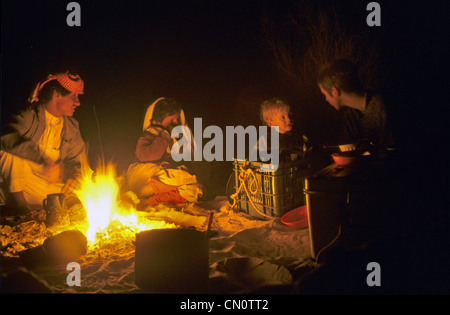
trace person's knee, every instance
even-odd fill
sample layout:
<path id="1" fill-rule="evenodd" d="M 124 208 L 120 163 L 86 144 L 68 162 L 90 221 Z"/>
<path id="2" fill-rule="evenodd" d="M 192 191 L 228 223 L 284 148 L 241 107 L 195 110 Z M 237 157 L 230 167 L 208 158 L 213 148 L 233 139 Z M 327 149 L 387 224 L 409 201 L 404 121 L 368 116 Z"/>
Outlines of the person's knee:
<path id="1" fill-rule="evenodd" d="M 151 185 L 148 184 L 144 186 L 139 190 L 138 196 L 141 197 L 146 197 L 151 196 L 155 194 L 155 192 Z"/>

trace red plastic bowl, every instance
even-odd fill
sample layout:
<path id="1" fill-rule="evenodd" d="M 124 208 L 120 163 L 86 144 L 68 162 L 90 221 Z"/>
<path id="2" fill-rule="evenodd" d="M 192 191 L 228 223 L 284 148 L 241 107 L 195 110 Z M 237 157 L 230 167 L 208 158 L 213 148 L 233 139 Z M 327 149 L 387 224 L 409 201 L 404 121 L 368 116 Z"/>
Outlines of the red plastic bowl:
<path id="1" fill-rule="evenodd" d="M 304 228 L 308 226 L 307 207 L 306 205 L 294 209 L 288 212 L 281 217 L 281 222 L 288 226 L 296 228 Z"/>
<path id="2" fill-rule="evenodd" d="M 332 154 L 332 157 L 336 164 L 339 165 L 349 165 L 354 163 L 357 158 L 356 156 L 349 152 L 343 152 L 341 153 L 336 153 Z"/>

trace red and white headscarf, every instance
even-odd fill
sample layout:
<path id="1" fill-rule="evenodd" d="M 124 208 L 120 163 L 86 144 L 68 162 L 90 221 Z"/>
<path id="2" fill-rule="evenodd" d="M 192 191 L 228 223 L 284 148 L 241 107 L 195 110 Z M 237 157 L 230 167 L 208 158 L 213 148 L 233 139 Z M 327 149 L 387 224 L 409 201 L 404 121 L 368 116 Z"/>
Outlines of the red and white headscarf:
<path id="1" fill-rule="evenodd" d="M 65 89 L 76 94 L 84 94 L 84 82 L 79 75 L 75 75 L 71 74 L 68 71 L 64 73 L 58 73 L 54 75 L 50 74 L 45 81 L 38 83 L 31 96 L 29 100 L 31 103 L 39 101 L 38 97 L 39 93 L 42 89 L 44 85 L 53 80 L 57 80 Z"/>

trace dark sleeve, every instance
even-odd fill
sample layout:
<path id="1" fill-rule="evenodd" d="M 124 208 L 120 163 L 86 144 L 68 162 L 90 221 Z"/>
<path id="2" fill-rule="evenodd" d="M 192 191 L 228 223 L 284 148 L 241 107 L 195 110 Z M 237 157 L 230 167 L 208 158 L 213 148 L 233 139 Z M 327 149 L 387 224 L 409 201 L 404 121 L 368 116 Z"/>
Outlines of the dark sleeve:
<path id="1" fill-rule="evenodd" d="M 385 146 L 390 147 L 388 146 L 393 146 L 395 145 L 395 141 L 391 132 L 389 124 L 389 120 L 385 107 L 384 103 L 381 101 L 380 108 L 380 131 L 378 139 L 378 145 Z"/>
<path id="2" fill-rule="evenodd" d="M 343 113 L 343 121 L 344 129 L 341 135 L 341 144 L 352 143 L 359 143 L 362 139 L 361 115 L 361 114 L 358 110 L 346 107 Z"/>
<path id="3" fill-rule="evenodd" d="M 371 140 L 377 145 L 384 146 L 391 146 L 395 144 L 394 138 L 391 133 L 388 121 L 388 117 L 385 105 L 380 95 L 374 95 L 371 99 L 369 104 L 370 108 L 369 114 L 364 118 L 366 129 L 366 133 Z"/>

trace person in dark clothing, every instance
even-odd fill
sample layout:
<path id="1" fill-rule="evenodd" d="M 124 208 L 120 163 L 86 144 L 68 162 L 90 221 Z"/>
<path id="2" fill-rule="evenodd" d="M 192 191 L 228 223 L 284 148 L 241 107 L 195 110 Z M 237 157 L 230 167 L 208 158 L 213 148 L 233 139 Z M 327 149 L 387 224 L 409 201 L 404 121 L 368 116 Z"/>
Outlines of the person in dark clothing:
<path id="1" fill-rule="evenodd" d="M 340 59 L 326 64 L 321 67 L 318 73 L 317 83 L 321 92 L 325 97 L 327 102 L 337 110 L 342 110 L 344 119 L 344 143 L 350 143 L 359 144 L 365 142 L 371 143 L 378 148 L 394 147 L 395 142 L 390 129 L 385 105 L 380 94 L 365 90 L 359 78 L 356 66 L 348 60 L 344 59 Z"/>

